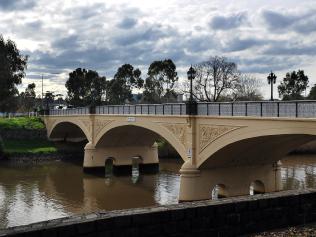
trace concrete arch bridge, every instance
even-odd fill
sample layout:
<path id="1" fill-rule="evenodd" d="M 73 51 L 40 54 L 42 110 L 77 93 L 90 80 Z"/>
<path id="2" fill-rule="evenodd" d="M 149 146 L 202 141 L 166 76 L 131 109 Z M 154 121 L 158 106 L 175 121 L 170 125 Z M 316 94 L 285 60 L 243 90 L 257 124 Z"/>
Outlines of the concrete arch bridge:
<path id="1" fill-rule="evenodd" d="M 115 167 L 131 167 L 131 157 L 141 157 L 141 167 L 154 167 L 159 163 L 157 148 L 155 141 L 160 137 L 164 138 L 178 153 L 184 161 L 180 171 L 181 175 L 179 201 L 210 199 L 212 188 L 217 187 L 223 196 L 233 196 L 249 194 L 249 187 L 251 183 L 256 183 L 254 192 L 271 192 L 280 190 L 280 169 L 278 161 L 294 148 L 316 139 L 316 102 L 310 101 L 299 102 L 294 101 L 285 103 L 279 102 L 198 103 L 193 115 L 189 107 L 184 104 L 142 105 L 104 106 L 89 108 L 80 108 L 64 110 L 52 110 L 44 118 L 47 129 L 48 137 L 53 140 L 65 140 L 80 141 L 84 139 L 89 140 L 86 145 L 83 166 L 85 170 L 103 169 L 107 159 L 112 157 Z"/>

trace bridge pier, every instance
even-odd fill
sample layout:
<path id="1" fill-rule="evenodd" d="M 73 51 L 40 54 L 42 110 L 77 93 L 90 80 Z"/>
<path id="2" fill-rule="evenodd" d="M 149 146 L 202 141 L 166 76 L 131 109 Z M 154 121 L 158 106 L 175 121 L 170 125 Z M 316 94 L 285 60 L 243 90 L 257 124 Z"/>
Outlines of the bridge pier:
<path id="1" fill-rule="evenodd" d="M 139 157 L 139 168 L 140 172 L 156 172 L 159 170 L 158 149 L 156 142 L 151 146 L 127 146 L 99 147 L 95 147 L 92 143 L 88 143 L 85 147 L 84 161 L 83 164 L 84 171 L 90 172 L 94 172 L 103 173 L 105 170 L 105 163 L 107 159 L 113 159 L 113 167 L 117 174 L 123 173 L 127 173 L 131 172 L 133 163 L 133 158 Z"/>
<path id="2" fill-rule="evenodd" d="M 280 163 L 266 165 L 251 165 L 217 168 L 208 168 L 196 169 L 189 161 L 184 164 L 180 170 L 181 176 L 180 186 L 179 201 L 188 201 L 209 199 L 212 198 L 212 190 L 220 188 L 221 190 L 216 190 L 220 196 L 230 196 L 250 195 L 250 187 L 253 182 L 255 184 L 254 189 L 255 192 L 273 192 L 281 190 L 281 180 Z M 258 184 L 263 184 L 258 189 Z"/>

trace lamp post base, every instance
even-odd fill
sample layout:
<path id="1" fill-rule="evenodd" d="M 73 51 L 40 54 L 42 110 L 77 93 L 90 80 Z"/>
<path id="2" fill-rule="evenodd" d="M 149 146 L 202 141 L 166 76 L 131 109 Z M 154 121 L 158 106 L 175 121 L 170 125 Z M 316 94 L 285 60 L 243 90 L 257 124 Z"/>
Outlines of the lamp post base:
<path id="1" fill-rule="evenodd" d="M 187 101 L 186 104 L 186 114 L 189 115 L 197 115 L 197 102 L 195 101 Z"/>

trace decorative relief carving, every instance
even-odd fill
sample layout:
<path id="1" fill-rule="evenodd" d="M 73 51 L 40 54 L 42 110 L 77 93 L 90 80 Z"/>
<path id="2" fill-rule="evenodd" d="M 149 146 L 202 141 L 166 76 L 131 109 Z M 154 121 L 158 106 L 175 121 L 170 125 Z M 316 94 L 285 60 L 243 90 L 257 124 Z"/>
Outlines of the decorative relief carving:
<path id="1" fill-rule="evenodd" d="M 82 124 L 83 123 L 87 130 L 91 137 L 91 130 L 92 132 L 91 125 L 91 120 L 89 119 L 81 119 Z"/>
<path id="2" fill-rule="evenodd" d="M 184 146 L 186 146 L 187 133 L 186 129 L 186 125 L 184 124 L 163 124 L 164 128 L 165 127 L 175 135 Z"/>
<path id="3" fill-rule="evenodd" d="M 94 125 L 94 136 L 96 137 L 100 132 L 103 128 L 111 122 L 114 120 L 112 120 L 96 119 Z"/>
<path id="4" fill-rule="evenodd" d="M 201 125 L 199 126 L 199 130 L 200 152 L 201 152 L 212 142 L 221 136 L 234 130 L 241 128 L 241 127 L 234 126 L 218 125 Z"/>

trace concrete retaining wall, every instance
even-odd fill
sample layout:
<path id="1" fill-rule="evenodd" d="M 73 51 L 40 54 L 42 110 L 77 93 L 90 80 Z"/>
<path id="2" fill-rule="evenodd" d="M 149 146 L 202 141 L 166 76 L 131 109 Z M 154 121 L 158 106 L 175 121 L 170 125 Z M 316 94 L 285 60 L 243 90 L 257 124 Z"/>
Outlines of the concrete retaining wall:
<path id="1" fill-rule="evenodd" d="M 271 229 L 297 225 L 316 221 L 316 190 L 306 190 L 304 191 L 285 191 L 276 193 L 243 197 L 224 199 L 216 201 L 204 201 L 184 203 L 169 206 L 124 210 L 120 211 L 102 212 L 53 220 L 9 229 L 0 231 L 0 236 L 87 236 L 113 236 L 117 237 L 136 236 L 221 236 L 229 237 Z"/>

